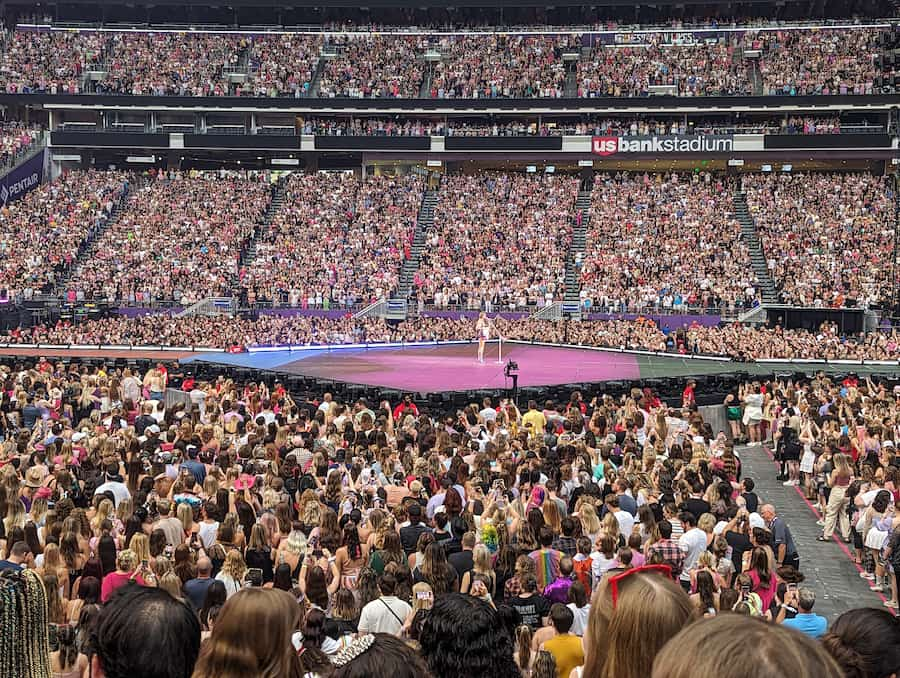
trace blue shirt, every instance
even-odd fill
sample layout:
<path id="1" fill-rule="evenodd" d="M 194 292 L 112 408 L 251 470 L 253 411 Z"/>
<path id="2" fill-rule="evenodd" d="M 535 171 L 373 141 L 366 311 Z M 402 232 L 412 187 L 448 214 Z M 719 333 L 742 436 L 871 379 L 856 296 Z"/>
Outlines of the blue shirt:
<path id="1" fill-rule="evenodd" d="M 215 580 L 210 577 L 201 579 L 197 578 L 191 579 L 184 583 L 183 590 L 185 596 L 195 611 L 199 611 L 202 608 L 206 598 L 206 594 L 209 587 Z"/>
<path id="2" fill-rule="evenodd" d="M 194 460 L 188 460 L 181 463 L 181 468 L 189 470 L 192 474 L 197 484 L 202 486 L 205 480 L 206 474 L 206 468 L 204 464 Z"/>
<path id="3" fill-rule="evenodd" d="M 825 617 L 811 613 L 799 613 L 795 618 L 783 620 L 783 626 L 797 630 L 815 639 L 819 638 L 827 631 L 827 621 Z"/>

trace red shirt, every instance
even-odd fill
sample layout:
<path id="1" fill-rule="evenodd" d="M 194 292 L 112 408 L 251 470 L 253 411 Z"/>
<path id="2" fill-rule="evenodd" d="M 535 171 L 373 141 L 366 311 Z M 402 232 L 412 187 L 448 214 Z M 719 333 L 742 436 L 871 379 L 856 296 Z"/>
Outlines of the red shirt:
<path id="1" fill-rule="evenodd" d="M 418 409 L 414 402 L 408 404 L 401 402 L 393 409 L 393 416 L 395 421 L 399 419 L 406 414 L 411 414 L 417 418 L 419 414 Z"/>

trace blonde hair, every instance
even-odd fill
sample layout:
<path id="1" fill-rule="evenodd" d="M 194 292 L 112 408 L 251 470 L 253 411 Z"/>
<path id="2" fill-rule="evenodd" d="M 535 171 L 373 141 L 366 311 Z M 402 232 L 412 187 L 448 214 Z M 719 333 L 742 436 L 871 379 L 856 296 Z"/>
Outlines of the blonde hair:
<path id="1" fill-rule="evenodd" d="M 132 535 L 128 547 L 135 557 L 136 561 L 150 561 L 149 539 L 146 534 L 139 532 Z"/>
<path id="2" fill-rule="evenodd" d="M 849 461 L 849 457 L 842 453 L 838 453 L 833 456 L 832 460 L 834 467 L 834 471 L 836 471 L 839 476 L 849 477 L 853 474 Z"/>
<path id="3" fill-rule="evenodd" d="M 597 515 L 595 508 L 592 504 L 586 502 L 582 504 L 579 510 L 580 520 L 582 524 L 582 530 L 585 535 L 594 535 L 601 529 L 601 522 Z"/>
<path id="4" fill-rule="evenodd" d="M 98 506 L 97 511 L 91 522 L 91 528 L 97 535 L 100 531 L 100 528 L 104 520 L 110 519 L 110 516 L 115 516 L 115 510 L 113 502 L 108 499 L 103 499 Z"/>
<path id="5" fill-rule="evenodd" d="M 412 606 L 413 612 L 420 610 L 430 610 L 432 607 L 434 602 L 433 589 L 427 582 L 418 582 L 412 588 Z M 423 597 L 421 598 L 417 595 L 421 593 L 432 593 L 432 597 Z"/>
<path id="6" fill-rule="evenodd" d="M 666 642 L 695 618 L 696 609 L 683 589 L 669 577 L 655 572 L 634 571 L 631 575 L 619 580 L 617 601 L 614 608 L 609 580 L 604 578 L 593 600 L 584 639 L 586 653 L 583 676 L 615 676 L 619 678 L 645 678 L 650 673 L 654 657 Z"/>
<path id="7" fill-rule="evenodd" d="M 715 555 L 711 552 L 707 550 L 703 550 L 700 554 L 697 561 L 697 567 L 707 567 L 714 570 L 717 563 Z"/>
<path id="8" fill-rule="evenodd" d="M 133 513 L 133 500 L 130 498 L 126 498 L 121 500 L 116 508 L 116 517 L 124 524 Z"/>
<path id="9" fill-rule="evenodd" d="M 222 574 L 231 576 L 235 581 L 240 582 L 246 573 L 247 567 L 243 558 L 237 549 L 232 549 L 227 555 L 221 569 Z"/>
<path id="10" fill-rule="evenodd" d="M 180 577 L 173 572 L 175 571 L 168 571 L 159 578 L 158 583 L 158 588 L 162 589 L 168 592 L 174 599 L 182 599 L 182 583 Z"/>
<path id="11" fill-rule="evenodd" d="M 712 534 L 717 521 L 714 515 L 710 513 L 703 513 L 698 520 L 697 527 L 708 534 Z"/>
<path id="12" fill-rule="evenodd" d="M 613 537 L 617 542 L 620 534 L 620 529 L 618 521 L 612 511 L 609 511 L 601 521 L 601 526 L 605 534 Z"/>
<path id="13" fill-rule="evenodd" d="M 182 526 L 185 533 L 189 534 L 194 523 L 193 510 L 189 504 L 185 503 L 180 503 L 177 507 L 176 515 Z"/>
<path id="14" fill-rule="evenodd" d="M 692 678 L 696 676 L 714 676 L 718 678 L 778 678 L 789 675 L 795 678 L 842 678 L 844 673 L 822 645 L 803 634 L 780 625 L 767 623 L 761 619 L 734 614 L 724 614 L 700 621 L 681 631 L 662 648 L 653 663 L 652 678 Z"/>
<path id="15" fill-rule="evenodd" d="M 491 555 L 487 547 L 483 544 L 480 543 L 475 545 L 473 552 L 473 569 L 475 573 L 484 574 L 489 574 L 493 573 L 491 559 Z"/>
<path id="16" fill-rule="evenodd" d="M 542 506 L 542 512 L 545 523 L 553 529 L 554 533 L 559 534 L 561 530 L 561 518 L 558 504 L 553 499 L 547 499 Z"/>

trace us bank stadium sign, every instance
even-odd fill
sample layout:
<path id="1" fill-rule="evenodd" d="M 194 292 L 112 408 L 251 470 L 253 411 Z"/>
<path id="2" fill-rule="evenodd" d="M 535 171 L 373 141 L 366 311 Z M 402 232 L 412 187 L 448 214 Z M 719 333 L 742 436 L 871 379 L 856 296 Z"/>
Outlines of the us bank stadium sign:
<path id="1" fill-rule="evenodd" d="M 727 153 L 732 151 L 734 146 L 734 140 L 732 135 L 683 135 L 657 136 L 592 136 L 591 152 L 597 155 L 606 156 L 621 154 L 669 154 L 692 153 Z"/>

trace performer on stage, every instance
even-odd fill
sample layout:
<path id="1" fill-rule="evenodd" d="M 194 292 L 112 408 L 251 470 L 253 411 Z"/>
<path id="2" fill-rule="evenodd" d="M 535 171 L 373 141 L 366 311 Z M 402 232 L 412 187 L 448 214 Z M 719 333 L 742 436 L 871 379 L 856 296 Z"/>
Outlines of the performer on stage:
<path id="1" fill-rule="evenodd" d="M 490 336 L 491 321 L 486 316 L 485 312 L 481 311 L 476 324 L 476 330 L 478 342 L 478 362 L 483 363 L 484 351 L 486 341 L 489 340 Z"/>

